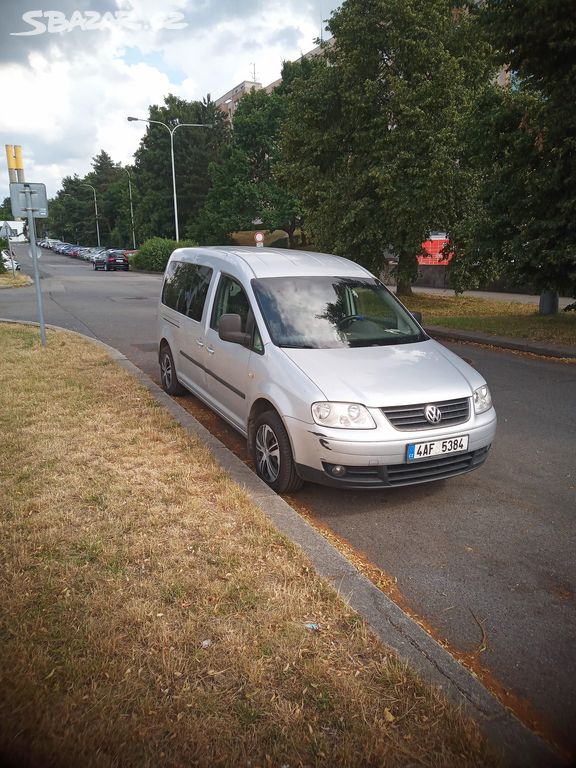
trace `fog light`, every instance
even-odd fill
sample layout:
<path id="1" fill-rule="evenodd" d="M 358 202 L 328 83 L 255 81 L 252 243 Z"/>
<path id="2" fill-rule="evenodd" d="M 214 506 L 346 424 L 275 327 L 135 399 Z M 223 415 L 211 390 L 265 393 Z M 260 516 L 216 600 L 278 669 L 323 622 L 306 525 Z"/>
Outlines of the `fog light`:
<path id="1" fill-rule="evenodd" d="M 346 469 L 344 466 L 340 465 L 335 465 L 330 470 L 332 475 L 336 477 L 343 477 L 346 473 Z"/>

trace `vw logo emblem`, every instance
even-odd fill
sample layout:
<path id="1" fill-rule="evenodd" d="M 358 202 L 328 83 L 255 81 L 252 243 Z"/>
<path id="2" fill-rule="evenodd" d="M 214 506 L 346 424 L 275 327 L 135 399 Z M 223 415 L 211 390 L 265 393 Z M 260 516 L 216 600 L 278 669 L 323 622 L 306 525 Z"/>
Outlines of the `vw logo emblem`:
<path id="1" fill-rule="evenodd" d="M 427 405 L 424 411 L 424 414 L 428 422 L 432 424 L 437 424 L 441 421 L 442 417 L 442 413 L 441 409 L 434 405 Z"/>

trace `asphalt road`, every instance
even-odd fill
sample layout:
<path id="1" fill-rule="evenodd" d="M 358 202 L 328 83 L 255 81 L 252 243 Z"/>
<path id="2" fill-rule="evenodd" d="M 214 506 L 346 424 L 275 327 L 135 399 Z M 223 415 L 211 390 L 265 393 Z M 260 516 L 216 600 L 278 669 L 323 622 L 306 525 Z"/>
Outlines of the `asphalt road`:
<path id="1" fill-rule="evenodd" d="M 484 467 L 472 474 L 425 486 L 365 492 L 334 490 L 308 484 L 298 495 L 298 503 L 390 576 L 396 599 L 450 649 L 482 669 L 482 678 L 524 717 L 575 755 L 576 679 L 576 448 L 576 366 L 475 346 L 447 345 L 478 368 L 490 383 L 499 419 L 496 442 Z M 160 276 L 118 272 L 93 272 L 88 264 L 44 251 L 40 262 L 46 322 L 79 331 L 116 347 L 157 382 L 156 342 L 156 306 L 161 284 Z M 0 291 L 0 318 L 38 320 L 33 287 Z M 32 275 L 30 259 L 20 247 L 22 270 Z M 228 429 L 220 425 L 217 432 L 225 437 Z"/>

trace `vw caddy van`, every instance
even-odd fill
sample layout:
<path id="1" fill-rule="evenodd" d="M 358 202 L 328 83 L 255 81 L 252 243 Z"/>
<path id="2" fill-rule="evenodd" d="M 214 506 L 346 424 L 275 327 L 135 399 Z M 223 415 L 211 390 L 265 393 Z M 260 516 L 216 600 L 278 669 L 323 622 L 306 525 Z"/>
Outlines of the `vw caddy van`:
<path id="1" fill-rule="evenodd" d="M 378 488 L 416 484 L 452 477 L 478 468 L 485 461 L 495 434 L 496 416 L 488 386 L 478 371 L 428 336 L 412 314 L 368 270 L 344 258 L 318 253 L 254 247 L 181 248 L 173 252 L 166 269 L 159 307 L 159 358 L 162 387 L 173 396 L 189 390 L 245 436 L 259 476 L 278 493 L 294 491 L 306 480 L 335 487 Z"/>

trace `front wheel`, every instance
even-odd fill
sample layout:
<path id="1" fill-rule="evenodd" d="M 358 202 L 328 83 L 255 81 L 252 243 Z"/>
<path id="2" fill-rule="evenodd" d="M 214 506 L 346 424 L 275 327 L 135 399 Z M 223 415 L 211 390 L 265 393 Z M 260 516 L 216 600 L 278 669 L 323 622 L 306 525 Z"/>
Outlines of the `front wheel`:
<path id="1" fill-rule="evenodd" d="M 303 482 L 296 472 L 289 438 L 281 419 L 275 411 L 267 411 L 257 417 L 255 423 L 255 435 L 252 450 L 258 476 L 271 488 L 278 493 L 285 493 L 295 491 L 302 486 Z"/>
<path id="2" fill-rule="evenodd" d="M 176 370 L 172 354 L 168 344 L 164 344 L 161 349 L 160 355 L 161 385 L 165 392 L 171 396 L 184 394 L 185 390 L 179 382 L 177 378 Z"/>

